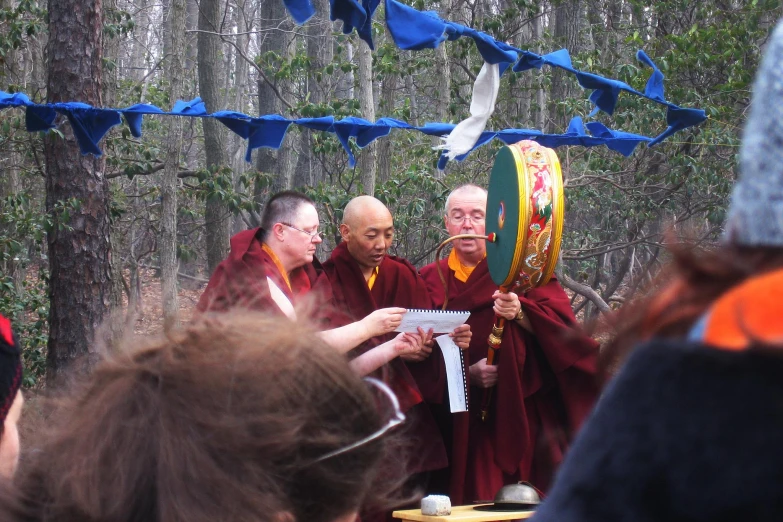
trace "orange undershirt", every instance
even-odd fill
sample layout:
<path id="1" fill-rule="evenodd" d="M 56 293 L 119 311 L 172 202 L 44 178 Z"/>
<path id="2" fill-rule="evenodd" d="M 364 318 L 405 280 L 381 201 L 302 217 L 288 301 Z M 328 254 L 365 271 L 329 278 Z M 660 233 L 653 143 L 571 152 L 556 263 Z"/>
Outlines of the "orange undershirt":
<path id="1" fill-rule="evenodd" d="M 270 247 L 266 244 L 262 242 L 262 250 L 268 254 L 275 264 L 279 271 L 281 275 L 289 290 L 289 291 L 293 292 L 291 284 L 287 273 L 282 264 L 280 260 Z"/>
<path id="2" fill-rule="evenodd" d="M 367 281 L 368 287 L 371 291 L 372 289 L 374 284 L 377 278 L 379 272 L 379 268 L 380 267 L 376 266 Z"/>
<path id="3" fill-rule="evenodd" d="M 454 273 L 455 278 L 462 282 L 466 282 L 474 270 L 476 266 L 470 267 L 462 264 L 456 254 L 456 252 L 453 248 L 448 258 L 448 266 Z M 483 257 L 486 258 L 486 252 Z"/>

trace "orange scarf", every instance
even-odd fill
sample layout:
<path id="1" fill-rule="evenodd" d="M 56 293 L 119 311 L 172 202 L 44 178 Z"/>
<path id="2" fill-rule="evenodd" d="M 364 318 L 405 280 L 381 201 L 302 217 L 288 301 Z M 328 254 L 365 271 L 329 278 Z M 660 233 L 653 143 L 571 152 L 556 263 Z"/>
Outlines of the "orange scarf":
<path id="1" fill-rule="evenodd" d="M 292 286 L 287 273 L 278 257 L 273 251 L 266 243 L 262 243 L 262 250 L 268 254 L 273 261 L 280 273 L 289 290 L 293 293 Z"/>
<path id="2" fill-rule="evenodd" d="M 454 273 L 455 278 L 462 282 L 466 282 L 474 270 L 476 266 L 470 267 L 463 264 L 458 258 L 454 249 L 452 249 L 448 259 L 448 266 Z M 484 259 L 486 256 L 485 252 Z"/>

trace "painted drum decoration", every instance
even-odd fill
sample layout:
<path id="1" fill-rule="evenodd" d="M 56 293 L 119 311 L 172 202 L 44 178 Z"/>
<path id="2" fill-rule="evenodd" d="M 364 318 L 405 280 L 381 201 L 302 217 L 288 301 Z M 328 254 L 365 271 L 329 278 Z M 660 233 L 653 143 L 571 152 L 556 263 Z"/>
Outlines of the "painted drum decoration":
<path id="1" fill-rule="evenodd" d="M 563 223 L 564 207 L 562 175 L 560 164 L 554 151 L 533 141 L 525 140 L 502 148 L 497 154 L 490 177 L 488 191 L 486 234 L 496 234 L 495 242 L 487 242 L 487 257 L 490 274 L 494 282 L 502 288 L 509 290 L 532 288 L 546 284 L 552 276 L 559 254 Z"/>

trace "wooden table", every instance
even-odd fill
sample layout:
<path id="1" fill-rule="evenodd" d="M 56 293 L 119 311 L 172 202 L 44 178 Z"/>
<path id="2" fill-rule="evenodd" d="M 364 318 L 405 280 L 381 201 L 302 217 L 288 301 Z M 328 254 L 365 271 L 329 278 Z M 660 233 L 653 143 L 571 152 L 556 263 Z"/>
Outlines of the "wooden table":
<path id="1" fill-rule="evenodd" d="M 531 510 L 515 512 L 487 511 L 474 510 L 472 505 L 466 506 L 452 506 L 451 515 L 445 516 L 439 516 L 423 515 L 420 509 L 397 511 L 393 511 L 393 517 L 403 521 L 426 522 L 452 522 L 456 521 L 467 522 L 484 522 L 526 519 L 530 517 L 535 513 Z"/>

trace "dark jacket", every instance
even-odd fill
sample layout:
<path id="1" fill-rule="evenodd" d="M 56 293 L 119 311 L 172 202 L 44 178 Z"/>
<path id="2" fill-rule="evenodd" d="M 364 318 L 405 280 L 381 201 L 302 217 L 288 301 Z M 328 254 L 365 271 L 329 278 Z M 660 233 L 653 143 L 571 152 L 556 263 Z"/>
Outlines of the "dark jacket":
<path id="1" fill-rule="evenodd" d="M 559 471 L 553 489 L 534 517 L 535 522 L 680 521 L 783 521 L 783 351 L 771 349 L 752 349 L 745 351 L 727 351 L 692 343 L 655 341 L 638 348 L 618 375 L 610 384 L 576 440 Z"/>

